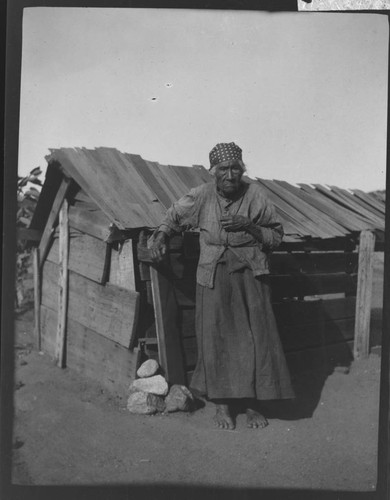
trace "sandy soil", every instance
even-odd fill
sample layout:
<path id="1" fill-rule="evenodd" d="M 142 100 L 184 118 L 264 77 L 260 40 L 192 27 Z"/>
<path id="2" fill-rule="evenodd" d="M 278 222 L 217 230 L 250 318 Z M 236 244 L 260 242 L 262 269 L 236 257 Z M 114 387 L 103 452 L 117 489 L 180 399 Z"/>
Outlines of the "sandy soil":
<path id="1" fill-rule="evenodd" d="M 130 414 L 125 408 L 125 401 L 113 400 L 91 381 L 79 378 L 75 373 L 57 368 L 49 357 L 34 350 L 32 337 L 33 315 L 31 309 L 16 319 L 16 328 L 13 457 L 13 483 L 26 485 L 167 485 L 218 486 L 232 488 L 295 488 L 351 491 L 373 491 L 376 485 L 380 360 L 379 355 L 373 354 L 366 360 L 353 362 L 348 373 L 338 370 L 328 373 L 308 371 L 292 378 L 298 398 L 294 403 L 267 407 L 270 426 L 262 430 L 246 429 L 244 415 L 238 415 L 237 428 L 233 431 L 222 431 L 214 428 L 212 421 L 214 410 L 210 402 L 192 414 L 179 413 L 155 416 L 139 416 Z M 379 308 L 381 287 L 377 286 L 373 306 Z"/>
<path id="2" fill-rule="evenodd" d="M 219 431 L 212 426 L 213 406 L 209 404 L 192 414 L 181 413 L 148 417 L 131 415 L 124 408 L 124 402 L 112 400 L 96 386 L 81 379 L 75 373 L 55 367 L 51 359 L 32 349 L 31 331 L 33 316 L 31 310 L 17 320 L 16 375 L 15 379 L 14 468 L 13 483 L 43 485 L 70 484 L 109 484 L 164 483 L 253 487 L 315 488 L 368 491 L 375 487 L 379 392 L 380 357 L 372 354 L 368 360 L 353 363 L 349 373 L 335 372 L 326 377 L 322 373 L 306 372 L 293 380 L 298 394 L 297 402 L 284 408 L 269 408 L 270 424 L 265 430 L 252 430 L 245 428 L 245 416 L 239 414 L 236 431 Z"/>

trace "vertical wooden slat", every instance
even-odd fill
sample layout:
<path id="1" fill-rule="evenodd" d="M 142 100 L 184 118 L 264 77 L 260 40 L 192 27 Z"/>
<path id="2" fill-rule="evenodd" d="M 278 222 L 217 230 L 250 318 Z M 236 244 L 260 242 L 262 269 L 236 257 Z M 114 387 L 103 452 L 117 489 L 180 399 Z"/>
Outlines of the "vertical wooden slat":
<path id="1" fill-rule="evenodd" d="M 64 178 L 59 188 L 51 209 L 43 234 L 40 242 L 39 249 L 40 266 L 42 266 L 47 255 L 52 237 L 54 232 L 55 227 L 54 226 L 63 202 L 65 198 L 71 183 L 71 179 L 67 178 Z"/>
<path id="2" fill-rule="evenodd" d="M 67 199 L 64 199 L 59 214 L 59 265 L 60 269 L 59 282 L 58 307 L 58 317 L 56 341 L 55 359 L 58 366 L 62 368 L 65 367 L 66 328 L 68 294 L 68 265 L 69 243 L 68 207 Z"/>
<path id="3" fill-rule="evenodd" d="M 358 278 L 356 304 L 355 321 L 354 346 L 354 358 L 359 359 L 367 357 L 369 353 L 369 344 L 371 305 L 373 278 L 373 264 L 375 240 L 375 234 L 369 230 L 365 230 L 360 233 L 359 248 Z"/>
<path id="4" fill-rule="evenodd" d="M 173 384 L 185 384 L 186 380 L 184 366 L 184 361 L 180 341 L 180 331 L 178 327 L 178 308 L 173 285 L 165 275 L 160 272 L 156 267 L 150 267 L 152 293 L 155 316 L 156 330 L 158 343 L 159 359 L 160 364 L 164 371 L 166 379 Z"/>
<path id="5" fill-rule="evenodd" d="M 132 240 L 127 240 L 122 243 L 119 250 L 118 255 L 118 269 L 117 278 L 115 284 L 124 288 L 131 290 L 135 290 L 134 264 L 133 255 Z"/>
<path id="6" fill-rule="evenodd" d="M 34 247 L 33 254 L 33 259 L 34 293 L 34 335 L 37 349 L 41 352 L 41 340 L 40 317 L 41 288 L 41 280 L 39 262 L 39 249 Z"/>

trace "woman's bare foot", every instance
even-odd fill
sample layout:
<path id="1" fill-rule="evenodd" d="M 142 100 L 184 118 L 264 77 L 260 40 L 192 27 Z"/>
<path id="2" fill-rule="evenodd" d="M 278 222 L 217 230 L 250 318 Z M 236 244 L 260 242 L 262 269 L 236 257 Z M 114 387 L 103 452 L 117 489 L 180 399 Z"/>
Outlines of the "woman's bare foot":
<path id="1" fill-rule="evenodd" d="M 236 427 L 232 417 L 230 412 L 229 405 L 225 404 L 216 404 L 216 413 L 214 419 L 215 425 L 221 429 L 232 430 Z"/>
<path id="2" fill-rule="evenodd" d="M 256 429 L 259 428 L 263 428 L 267 426 L 268 425 L 268 421 L 267 420 L 262 414 L 255 410 L 250 408 L 247 408 L 246 412 L 247 418 L 247 427 Z"/>

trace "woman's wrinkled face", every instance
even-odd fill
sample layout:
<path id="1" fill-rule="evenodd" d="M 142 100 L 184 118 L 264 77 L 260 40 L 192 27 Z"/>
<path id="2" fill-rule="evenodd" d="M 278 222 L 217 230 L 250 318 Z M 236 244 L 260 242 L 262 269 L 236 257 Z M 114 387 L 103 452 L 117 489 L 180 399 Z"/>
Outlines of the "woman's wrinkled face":
<path id="1" fill-rule="evenodd" d="M 222 193 L 228 197 L 233 195 L 237 192 L 240 187 L 241 183 L 241 179 L 243 174 L 243 169 L 241 165 L 237 162 L 231 162 L 225 165 L 223 164 L 216 166 L 215 175 L 216 183 L 217 187 Z"/>

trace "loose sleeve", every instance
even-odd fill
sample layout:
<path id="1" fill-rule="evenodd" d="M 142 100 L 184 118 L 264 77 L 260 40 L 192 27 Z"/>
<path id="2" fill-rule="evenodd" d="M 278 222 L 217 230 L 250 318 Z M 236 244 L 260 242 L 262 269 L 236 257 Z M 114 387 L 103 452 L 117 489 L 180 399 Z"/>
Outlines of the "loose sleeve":
<path id="1" fill-rule="evenodd" d="M 265 199 L 264 207 L 254 221 L 257 228 L 261 234 L 262 245 L 264 250 L 272 251 L 278 247 L 282 241 L 284 233 L 283 227 L 277 216 L 276 211 L 272 203 Z"/>
<path id="2" fill-rule="evenodd" d="M 165 233 L 169 236 L 198 226 L 198 209 L 199 203 L 197 190 L 195 188 L 174 203 L 168 210 L 164 219 L 157 230 Z"/>

